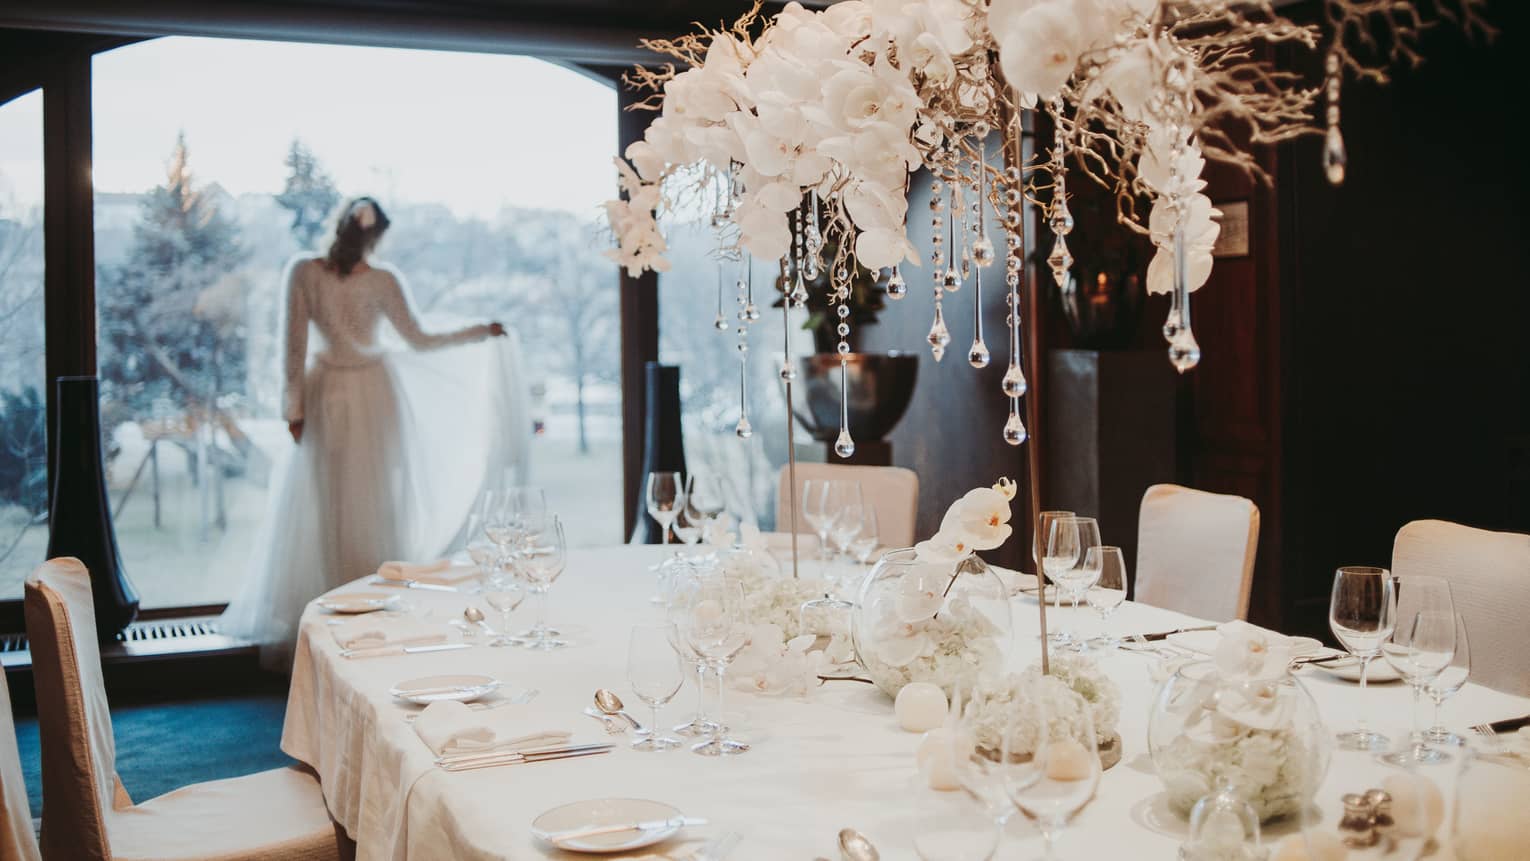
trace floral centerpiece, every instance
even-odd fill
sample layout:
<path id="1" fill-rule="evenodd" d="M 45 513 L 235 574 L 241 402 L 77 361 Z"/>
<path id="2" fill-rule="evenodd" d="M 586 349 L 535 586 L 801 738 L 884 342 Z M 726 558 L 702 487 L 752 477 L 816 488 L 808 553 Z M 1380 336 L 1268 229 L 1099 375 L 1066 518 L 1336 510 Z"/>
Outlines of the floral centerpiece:
<path id="1" fill-rule="evenodd" d="M 1012 754 L 1030 754 L 1045 731 L 1048 738 L 1078 738 L 1079 717 L 1075 698 L 1062 696 L 1060 692 L 1072 690 L 1087 703 L 1100 746 L 1119 746 L 1120 693 L 1117 686 L 1093 660 L 1081 655 L 1058 655 L 1051 659 L 1049 673 L 1043 674 L 1039 665 L 1033 665 L 1020 674 L 1003 674 L 982 679 L 968 692 L 964 710 L 972 719 L 978 747 L 995 756 L 1002 749 L 1006 727 L 1010 730 L 1009 749 Z M 1041 726 L 1039 713 L 1046 714 L 1046 727 Z M 1016 713 L 1029 719 L 1015 720 Z"/>
<path id="2" fill-rule="evenodd" d="M 1180 668 L 1160 689 L 1150 722 L 1149 739 L 1154 764 L 1167 790 L 1169 804 L 1178 814 L 1187 815 L 1197 800 L 1220 789 L 1229 789 L 1248 802 L 1262 821 L 1297 812 L 1308 803 L 1322 781 L 1328 762 L 1327 736 L 1309 692 L 1288 672 L 1292 653 L 1287 638 L 1237 620 L 1220 627 L 1221 639 L 1212 661 L 1193 663 Z"/>
<path id="3" fill-rule="evenodd" d="M 1012 534 L 1010 504 L 1016 485 L 1004 478 L 992 487 L 972 490 L 949 508 L 936 535 L 912 549 L 888 552 L 863 582 L 853 628 L 856 652 L 870 679 L 891 697 L 911 682 L 928 682 L 943 688 L 949 697 L 957 688 L 971 689 L 983 670 L 994 671 L 1001 666 L 1011 630 L 1007 587 L 975 553 L 998 547 Z"/>

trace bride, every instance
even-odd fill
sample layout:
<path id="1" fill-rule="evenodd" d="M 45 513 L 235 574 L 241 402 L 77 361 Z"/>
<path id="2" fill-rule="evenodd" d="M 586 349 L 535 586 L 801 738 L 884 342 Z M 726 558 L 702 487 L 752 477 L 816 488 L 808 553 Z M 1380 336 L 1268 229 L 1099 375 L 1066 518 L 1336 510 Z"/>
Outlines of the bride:
<path id="1" fill-rule="evenodd" d="M 285 669 L 301 612 L 311 599 L 344 583 L 374 573 L 385 560 L 423 560 L 440 554 L 452 544 L 485 480 L 516 468 L 523 480 L 530 427 L 524 384 L 516 371 L 514 339 L 498 321 L 433 335 L 423 331 L 397 274 L 367 259 L 390 225 L 377 201 L 361 196 L 342 210 L 327 254 L 295 258 L 287 273 L 284 412 L 295 448 L 273 491 L 250 574 L 223 617 L 222 631 L 262 644 L 262 663 Z M 385 347 L 384 319 L 413 352 Z M 308 363 L 310 327 L 318 331 L 312 363 Z"/>

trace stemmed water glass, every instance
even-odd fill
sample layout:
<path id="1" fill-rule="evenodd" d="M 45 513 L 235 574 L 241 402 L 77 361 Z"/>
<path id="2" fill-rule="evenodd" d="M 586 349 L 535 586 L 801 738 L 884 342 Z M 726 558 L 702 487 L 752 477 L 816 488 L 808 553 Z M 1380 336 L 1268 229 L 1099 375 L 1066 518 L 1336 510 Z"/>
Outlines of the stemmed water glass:
<path id="1" fill-rule="evenodd" d="M 1101 545 L 1098 524 L 1094 518 L 1071 516 L 1057 518 L 1052 525 L 1043 562 L 1044 570 L 1059 589 L 1066 588 L 1072 598 L 1073 610 L 1077 610 L 1079 595 L 1099 576 L 1102 557 L 1089 557 L 1088 550 Z M 1072 632 L 1059 629 L 1059 639 L 1064 642 L 1074 642 L 1076 638 Z"/>
<path id="2" fill-rule="evenodd" d="M 703 532 L 709 523 L 722 515 L 727 506 L 726 484 L 720 476 L 707 473 L 693 473 L 687 477 L 685 492 L 687 501 L 686 512 L 695 512 L 697 525 Z"/>
<path id="3" fill-rule="evenodd" d="M 687 547 L 693 546 L 701 539 L 706 520 L 699 512 L 694 509 L 691 498 L 687 497 L 686 503 L 680 507 L 674 518 L 670 528 L 673 534 Z"/>
<path id="4" fill-rule="evenodd" d="M 1393 578 L 1387 569 L 1368 566 L 1346 566 L 1337 569 L 1333 586 L 1330 610 L 1330 626 L 1333 633 L 1349 652 L 1361 661 L 1360 686 L 1362 697 L 1366 687 L 1369 663 L 1381 653 L 1382 645 L 1395 629 L 1396 599 Z M 1362 713 L 1356 729 L 1339 733 L 1337 739 L 1340 749 L 1365 751 L 1383 748 L 1389 743 L 1386 737 L 1370 729 Z"/>
<path id="5" fill-rule="evenodd" d="M 684 637 L 689 645 L 706 663 L 717 679 L 717 713 L 719 721 L 708 740 L 694 746 L 692 750 L 700 755 L 714 756 L 739 754 L 749 750 L 749 745 L 725 738 L 726 730 L 721 724 L 726 686 L 726 671 L 729 664 L 748 642 L 746 615 L 742 584 L 736 579 L 714 574 L 696 578 L 693 599 L 682 619 Z"/>
<path id="6" fill-rule="evenodd" d="M 957 690 L 953 697 L 946 726 L 950 741 L 950 753 L 956 781 L 961 789 L 981 810 L 986 822 L 981 824 L 962 821 L 964 817 L 941 816 L 939 822 L 922 827 L 915 839 L 915 850 L 922 861 L 984 861 L 993 857 L 1002 839 L 1003 828 L 1016 812 L 1006 793 L 1004 765 L 998 757 L 998 752 L 982 749 L 980 737 L 981 712 L 969 701 L 963 702 L 961 690 Z"/>
<path id="7" fill-rule="evenodd" d="M 1401 766 L 1442 761 L 1449 758 L 1443 751 L 1429 746 L 1420 727 L 1419 713 L 1424 691 L 1433 678 L 1450 665 L 1455 649 L 1456 617 L 1448 581 L 1438 577 L 1408 576 L 1394 579 L 1399 620 L 1391 635 L 1382 645 L 1382 653 L 1388 662 L 1412 686 L 1413 700 L 1410 745 L 1379 757 L 1383 762 Z"/>
<path id="8" fill-rule="evenodd" d="M 801 511 L 805 522 L 817 535 L 819 542 L 819 557 L 826 571 L 830 552 L 829 535 L 833 522 L 833 510 L 829 506 L 828 493 L 829 481 L 818 479 L 807 479 L 803 481 L 801 504 Z"/>
<path id="9" fill-rule="evenodd" d="M 683 631 L 687 615 L 694 605 L 697 593 L 698 575 L 696 569 L 686 562 L 685 567 L 676 569 L 665 585 L 665 603 L 668 609 L 669 629 L 672 648 L 679 657 L 690 666 L 697 689 L 697 704 L 695 716 L 686 723 L 673 727 L 673 731 L 680 735 L 690 737 L 710 736 L 717 730 L 717 723 L 708 719 L 706 712 L 707 665 L 704 659 L 691 646 Z"/>
<path id="10" fill-rule="evenodd" d="M 645 503 L 648 513 L 662 528 L 662 543 L 669 544 L 671 526 L 685 502 L 685 491 L 680 473 L 672 471 L 653 471 L 647 475 Z"/>
<path id="11" fill-rule="evenodd" d="M 1004 737 L 1002 758 L 1005 790 L 1016 808 L 1034 822 L 1044 841 L 1045 860 L 1055 858 L 1055 840 L 1067 823 L 1092 797 L 1098 785 L 1101 771 L 1096 734 L 1089 704 L 1070 689 L 1048 693 L 1059 712 L 1072 716 L 1065 729 L 1052 728 L 1048 716 L 1048 704 L 1040 697 L 1031 697 L 1019 707 L 1011 710 L 1010 722 Z M 1030 759 L 1023 762 L 1009 751 L 1009 745 L 1023 727 L 1035 721 L 1028 734 L 1036 735 L 1035 749 Z"/>
<path id="12" fill-rule="evenodd" d="M 520 606 L 527 596 L 527 591 L 506 568 L 499 567 L 485 580 L 483 592 L 484 600 L 501 615 L 501 624 L 498 635 L 489 645 L 494 646 L 512 646 L 521 645 L 524 641 L 520 638 L 510 634 L 510 619 L 513 612 Z"/>
<path id="13" fill-rule="evenodd" d="M 830 485 L 830 495 L 833 517 L 829 532 L 832 544 L 836 553 L 836 560 L 844 556 L 848 556 L 850 548 L 861 529 L 865 505 L 861 486 L 859 482 L 847 481 L 836 481 Z"/>
<path id="14" fill-rule="evenodd" d="M 659 728 L 659 708 L 674 699 L 684 681 L 680 657 L 673 648 L 670 637 L 671 625 L 657 626 L 635 626 L 630 635 L 627 668 L 628 679 L 633 693 L 651 708 L 652 720 L 646 733 L 631 745 L 634 750 L 655 751 L 669 750 L 680 745 L 681 740 L 662 735 Z"/>
<path id="15" fill-rule="evenodd" d="M 1038 529 L 1033 536 L 1032 553 L 1036 574 L 1037 601 L 1044 601 L 1046 597 L 1046 585 L 1049 579 L 1045 574 L 1045 553 L 1053 525 L 1059 519 L 1075 516 L 1075 512 L 1063 510 L 1041 511 L 1038 520 Z M 1054 584 L 1053 594 L 1054 600 L 1054 607 L 1060 610 L 1061 604 L 1061 587 Z M 1058 643 L 1066 638 L 1060 632 L 1054 629 L 1048 638 Z"/>
<path id="16" fill-rule="evenodd" d="M 476 512 L 470 516 L 466 533 L 466 552 L 478 571 L 480 582 L 486 582 L 500 566 L 500 551 L 496 544 L 490 540 L 483 530 L 483 514 Z"/>
<path id="17" fill-rule="evenodd" d="M 1439 744 L 1464 745 L 1464 740 L 1440 723 L 1439 712 L 1443 701 L 1453 695 L 1464 686 L 1470 675 L 1471 660 L 1469 642 L 1464 618 L 1456 614 L 1455 650 L 1450 663 L 1429 682 L 1426 691 L 1434 705 L 1432 725 L 1425 733 L 1426 740 Z"/>
<path id="18" fill-rule="evenodd" d="M 859 529 L 849 548 L 856 561 L 863 565 L 870 564 L 872 555 L 880 543 L 878 522 L 875 505 L 868 502 L 863 505 Z"/>
<path id="19" fill-rule="evenodd" d="M 1086 595 L 1087 603 L 1099 614 L 1101 621 L 1101 634 L 1092 642 L 1103 649 L 1114 649 L 1120 640 L 1109 632 L 1108 619 L 1124 602 L 1127 591 L 1126 566 L 1121 548 L 1113 546 L 1090 547 L 1086 552 L 1086 566 L 1096 567 L 1100 572 L 1093 585 L 1089 587 Z"/>
<path id="20" fill-rule="evenodd" d="M 537 599 L 537 612 L 535 626 L 520 636 L 527 648 L 546 651 L 562 648 L 568 645 L 567 641 L 556 638 L 555 633 L 546 623 L 547 597 L 550 587 L 563 571 L 566 564 L 567 551 L 564 530 L 560 519 L 555 516 L 545 520 L 526 536 L 520 551 L 522 560 L 520 570 L 529 590 Z"/>

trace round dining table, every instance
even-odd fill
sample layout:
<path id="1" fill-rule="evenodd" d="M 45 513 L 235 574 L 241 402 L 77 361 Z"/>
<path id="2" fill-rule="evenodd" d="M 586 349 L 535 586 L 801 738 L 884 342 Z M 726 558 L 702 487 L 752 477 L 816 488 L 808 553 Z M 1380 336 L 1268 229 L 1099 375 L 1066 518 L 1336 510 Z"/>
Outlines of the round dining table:
<path id="1" fill-rule="evenodd" d="M 683 747 L 661 752 L 635 751 L 584 712 L 599 687 L 617 691 L 640 721 L 648 714 L 626 683 L 627 646 L 633 625 L 662 622 L 652 566 L 674 548 L 625 546 L 571 551 L 566 569 L 551 590 L 549 620 L 570 646 L 545 652 L 487 646 L 485 636 L 469 648 L 358 659 L 344 657 L 332 627 L 342 619 L 310 604 L 301 622 L 281 749 L 317 772 L 330 813 L 356 842 L 359 860 L 586 858 L 546 846 L 533 837 L 531 823 L 540 813 L 567 803 L 608 797 L 661 801 L 706 821 L 663 844 L 628 855 L 685 858 L 712 838 L 731 831 L 741 836 L 728 861 L 803 861 L 839 857 L 836 834 L 848 826 L 863 832 L 885 859 L 916 859 L 913 843 L 922 830 L 978 809 L 965 793 L 929 790 L 915 763 L 921 736 L 899 729 L 891 700 L 870 684 L 831 680 L 798 697 L 728 691 L 723 718 L 752 750 L 730 757 L 702 757 Z M 1122 758 L 1102 776 L 1096 795 L 1062 833 L 1057 850 L 1062 859 L 1174 859 L 1186 824 L 1168 809 L 1149 754 L 1146 732 L 1156 686 L 1154 656 L 1121 650 L 1101 655 L 1099 664 L 1120 688 Z M 389 690 L 403 679 L 468 672 L 502 680 L 499 698 L 538 691 L 532 701 L 482 712 L 507 732 L 569 731 L 576 742 L 617 741 L 609 754 L 455 772 L 443 771 L 410 722 L 421 707 L 396 700 Z M 1362 716 L 1393 739 L 1405 740 L 1413 697 L 1404 683 L 1372 684 L 1363 694 L 1356 684 L 1308 667 L 1297 674 L 1313 695 L 1330 730 L 1349 728 Z M 1307 825 L 1336 833 L 1342 795 L 1378 786 L 1394 769 L 1366 753 L 1335 751 Z M 496 628 L 501 618 L 470 590 L 396 589 L 411 617 L 463 638 L 455 619 L 476 605 Z M 1487 721 L 1530 714 L 1530 700 L 1469 683 L 1444 705 L 1444 720 L 1458 732 Z M 1128 602 L 1109 618 L 1108 629 L 1119 634 L 1155 632 L 1206 624 L 1175 612 Z M 1013 598 L 1013 664 L 1022 667 L 1040 658 L 1035 598 Z M 1018 814 L 1007 823 L 998 859 L 1041 856 L 1041 835 Z M 1065 608 L 1048 616 L 1052 624 L 1095 632 L 1103 626 L 1092 610 Z M 689 681 L 661 716 L 667 726 L 692 717 L 697 695 Z M 1450 795 L 1462 755 L 1458 750 L 1447 763 L 1420 768 Z M 1277 820 L 1267 827 L 1267 842 L 1297 827 Z M 512 617 L 518 628 L 530 626 L 529 601 Z M 335 592 L 380 591 L 364 579 Z M 1433 858 L 1451 858 L 1448 838 Z"/>

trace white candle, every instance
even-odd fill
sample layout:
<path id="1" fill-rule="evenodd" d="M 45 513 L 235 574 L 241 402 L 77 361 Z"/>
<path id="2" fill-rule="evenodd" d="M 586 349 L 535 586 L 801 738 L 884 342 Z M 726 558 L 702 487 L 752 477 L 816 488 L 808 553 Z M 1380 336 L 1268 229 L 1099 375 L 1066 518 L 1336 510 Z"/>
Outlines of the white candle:
<path id="1" fill-rule="evenodd" d="M 925 732 L 943 725 L 948 709 L 948 702 L 942 689 L 932 684 L 916 682 L 904 686 L 897 695 L 895 702 L 895 713 L 901 728 L 910 732 Z"/>

